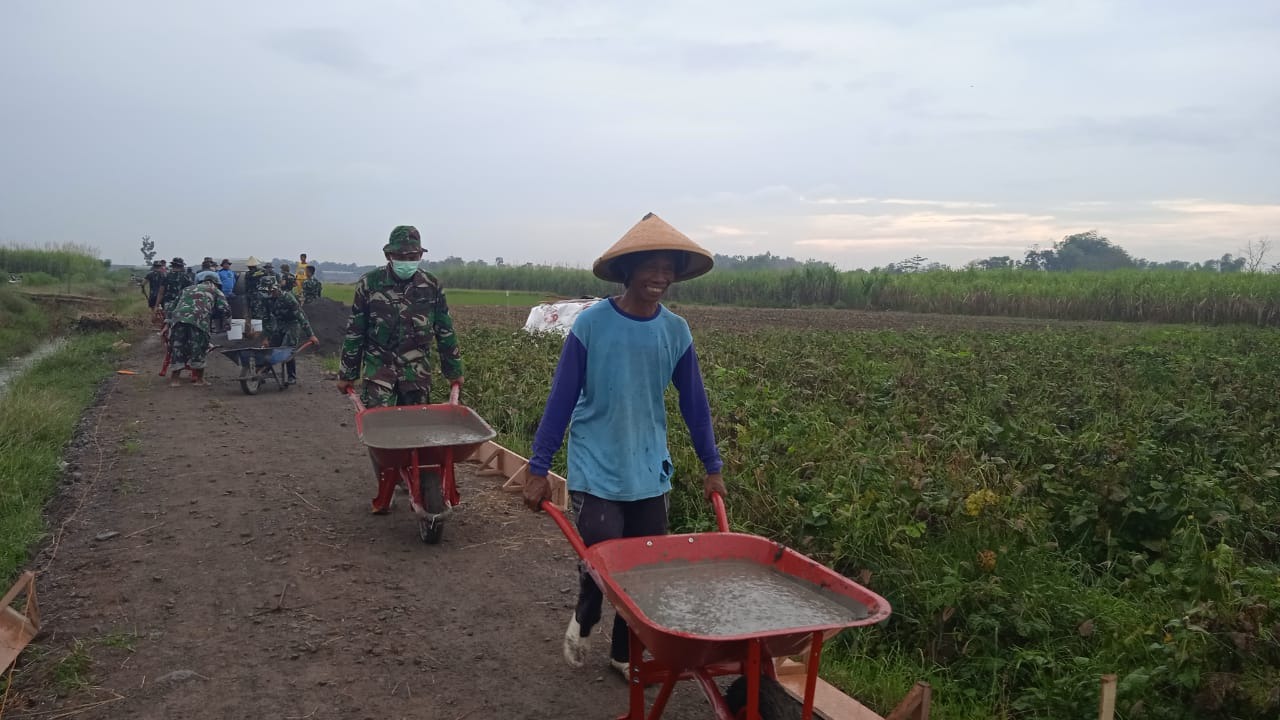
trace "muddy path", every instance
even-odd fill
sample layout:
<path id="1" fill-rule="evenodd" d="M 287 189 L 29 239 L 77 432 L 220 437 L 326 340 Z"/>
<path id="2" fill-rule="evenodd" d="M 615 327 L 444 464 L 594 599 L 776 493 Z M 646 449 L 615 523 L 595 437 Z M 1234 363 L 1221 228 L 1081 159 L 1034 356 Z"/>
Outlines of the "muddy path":
<path id="1" fill-rule="evenodd" d="M 155 373 L 161 348 L 153 336 L 137 344 L 127 366 L 140 374 L 112 378 L 70 458 L 67 484 L 51 512 L 52 539 L 34 560 L 46 631 L 21 659 L 4 718 L 234 718 L 351 719 L 611 718 L 625 708 L 626 684 L 607 667 L 607 637 L 598 632 L 587 668 L 573 670 L 560 659 L 560 639 L 574 600 L 576 558 L 546 517 L 528 512 L 492 478 L 476 477 L 466 465 L 459 477 L 465 505 L 448 523 L 441 546 L 423 546 L 403 500 L 390 516 L 370 516 L 365 509 L 373 488 L 369 462 L 354 434 L 351 406 L 331 388 L 314 359 L 303 360 L 298 387 L 246 397 L 232 380 L 234 367 L 218 355 L 210 358 L 211 388 L 169 388 Z M 707 717 L 706 702 L 689 687 L 679 690 L 665 717 L 681 720 Z"/>

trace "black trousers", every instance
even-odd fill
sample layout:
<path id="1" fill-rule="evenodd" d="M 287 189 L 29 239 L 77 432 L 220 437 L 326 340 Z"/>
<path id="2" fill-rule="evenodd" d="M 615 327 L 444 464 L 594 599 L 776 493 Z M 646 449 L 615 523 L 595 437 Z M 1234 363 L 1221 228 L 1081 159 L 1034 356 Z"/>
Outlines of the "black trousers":
<path id="1" fill-rule="evenodd" d="M 612 501 L 582 492 L 572 492 L 571 498 L 579 533 L 587 547 L 606 540 L 628 537 L 663 535 L 667 533 L 668 496 L 663 495 L 636 501 Z M 581 637 L 586 637 L 600 620 L 602 612 L 603 592 L 590 575 L 580 565 L 580 586 L 575 616 L 580 626 Z M 612 659 L 625 662 L 629 659 L 629 630 L 624 620 L 615 613 L 610 654 Z"/>

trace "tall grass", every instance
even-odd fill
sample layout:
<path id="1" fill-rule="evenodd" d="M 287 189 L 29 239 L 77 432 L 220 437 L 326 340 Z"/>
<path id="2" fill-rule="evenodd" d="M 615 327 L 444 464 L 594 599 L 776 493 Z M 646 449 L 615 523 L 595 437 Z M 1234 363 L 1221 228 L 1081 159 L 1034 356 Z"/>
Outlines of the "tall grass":
<path id="1" fill-rule="evenodd" d="M 668 298 L 674 302 L 769 307 L 821 306 L 853 309 L 1031 317 L 1070 320 L 1102 320 L 1280 326 L 1280 275 L 1146 270 L 1136 271 L 1052 273 L 1020 270 L 971 270 L 892 274 L 857 271 L 841 272 L 822 264 L 789 271 L 721 271 L 672 287 Z M 440 274 L 446 287 L 510 290 L 553 293 L 565 296 L 602 295 L 619 291 L 620 286 L 600 281 L 587 270 L 541 267 L 443 269 Z"/>
<path id="2" fill-rule="evenodd" d="M 40 539 L 44 532 L 42 509 L 56 487 L 64 447 L 71 438 L 85 408 L 91 403 L 98 385 L 111 371 L 115 335 L 105 333 L 76 337 L 60 350 L 36 364 L 13 382 L 0 403 L 0 585 L 4 585 L 26 561 L 28 548 Z"/>
<path id="3" fill-rule="evenodd" d="M 26 353 L 35 347 L 47 334 L 51 324 L 49 315 L 30 300 L 7 287 L 0 286 L 0 362 Z"/>
<path id="4" fill-rule="evenodd" d="M 7 274 L 43 273 L 61 280 L 90 281 L 105 276 L 110 266 L 98 258 L 98 249 L 89 246 L 67 243 L 39 248 L 16 246 L 0 246 L 0 272 L 6 273 L 2 278 L 7 280 Z"/>

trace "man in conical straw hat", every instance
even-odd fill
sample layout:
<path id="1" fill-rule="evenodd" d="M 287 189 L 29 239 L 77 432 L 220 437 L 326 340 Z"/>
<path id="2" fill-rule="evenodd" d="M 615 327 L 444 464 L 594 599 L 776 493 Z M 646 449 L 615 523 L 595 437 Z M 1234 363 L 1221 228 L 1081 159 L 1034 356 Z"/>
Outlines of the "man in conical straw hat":
<path id="1" fill-rule="evenodd" d="M 577 316 L 563 348 L 550 393 L 534 442 L 524 494 L 525 503 L 535 510 L 551 495 L 546 475 L 567 429 L 570 436 L 567 479 L 581 537 L 587 546 L 613 538 L 666 534 L 669 490 L 674 469 L 668 449 L 664 390 L 673 383 L 680 394 L 680 409 L 705 472 L 704 496 L 725 492 L 707 398 L 688 323 L 660 304 L 670 285 L 709 272 L 714 260 L 706 250 L 650 212 L 593 264 L 595 276 L 624 285 L 623 293 L 588 307 Z M 601 616 L 603 594 L 591 576 L 582 572 L 576 609 L 565 632 L 564 657 L 571 666 L 583 665 L 591 631 Z M 609 664 L 626 677 L 629 669 L 629 632 L 625 621 L 615 615 Z"/>

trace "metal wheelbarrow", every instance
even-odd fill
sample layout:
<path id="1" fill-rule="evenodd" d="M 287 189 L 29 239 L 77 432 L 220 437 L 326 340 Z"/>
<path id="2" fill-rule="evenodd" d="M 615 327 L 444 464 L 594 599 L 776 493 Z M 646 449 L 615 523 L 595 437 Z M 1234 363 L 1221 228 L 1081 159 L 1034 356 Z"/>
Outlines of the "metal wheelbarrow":
<path id="1" fill-rule="evenodd" d="M 281 392 L 289 386 L 285 380 L 284 364 L 293 358 L 311 343 L 309 341 L 296 349 L 288 346 L 281 347 L 224 349 L 219 351 L 242 369 L 237 379 L 244 394 L 256 395 L 261 387 L 269 380 L 274 380 Z"/>
<path id="2" fill-rule="evenodd" d="M 356 409 L 356 429 L 359 439 L 368 448 L 379 478 L 379 497 L 389 501 L 396 485 L 403 485 L 408 491 L 411 507 L 418 520 L 420 540 L 428 544 L 437 544 L 441 541 L 445 519 L 460 502 L 453 464 L 468 459 L 482 445 L 496 436 L 496 432 L 476 413 L 459 402 L 459 387 L 453 385 L 448 403 L 420 405 L 365 408 L 354 391 L 348 393 Z"/>
<path id="3" fill-rule="evenodd" d="M 720 532 L 614 539 L 587 546 L 559 509 L 545 500 L 541 506 L 558 525 L 590 573 L 630 629 L 629 709 L 619 720 L 660 719 L 677 681 L 692 680 L 701 685 L 717 720 L 811 720 L 823 642 L 847 628 L 871 625 L 887 619 L 892 611 L 886 599 L 797 552 L 764 537 L 730 532 L 722 498 L 717 493 L 712 499 Z M 799 707 L 781 702 L 772 660 L 807 652 L 805 692 Z M 742 675 L 726 693 L 721 693 L 713 678 L 726 675 Z M 646 715 L 645 686 L 661 686 Z"/>

